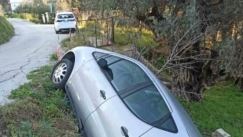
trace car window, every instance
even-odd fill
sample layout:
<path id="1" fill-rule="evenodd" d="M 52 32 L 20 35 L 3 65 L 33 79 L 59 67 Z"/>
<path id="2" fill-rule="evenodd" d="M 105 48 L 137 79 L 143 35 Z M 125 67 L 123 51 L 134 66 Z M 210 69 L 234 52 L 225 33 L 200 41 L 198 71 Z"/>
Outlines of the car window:
<path id="1" fill-rule="evenodd" d="M 124 102 L 135 115 L 147 123 L 159 128 L 174 132 L 178 132 L 174 122 L 169 110 L 165 102 L 155 86 L 153 85 L 152 85 L 145 88 L 139 90 L 128 96 L 124 98 Z"/>
<path id="2" fill-rule="evenodd" d="M 109 55 L 107 54 L 98 52 L 94 52 L 93 55 L 96 60 L 100 60 L 99 59 L 104 57 Z"/>
<path id="3" fill-rule="evenodd" d="M 113 56 L 108 54 L 97 52 L 93 53 L 94 56 L 97 61 L 100 59 L 101 59 L 101 58 L 106 60 L 108 65 L 117 61 L 117 60 L 121 60 L 121 58 Z"/>
<path id="4" fill-rule="evenodd" d="M 128 60 L 115 56 L 107 54 L 96 52 L 93 55 L 97 61 L 102 58 L 103 60 L 104 58 L 107 62 L 107 66 L 104 70 L 103 68 L 104 73 L 108 78 L 110 82 L 115 89 L 118 93 L 123 90 L 137 85 L 142 83 L 151 81 L 150 79 L 144 71 L 136 64 Z"/>
<path id="5" fill-rule="evenodd" d="M 74 18 L 74 15 L 72 14 L 60 14 L 56 17 L 59 19 L 63 19 Z"/>
<path id="6" fill-rule="evenodd" d="M 111 70 L 113 74 L 113 78 L 111 81 L 112 84 L 116 90 L 117 91 L 119 92 L 123 90 L 141 83 L 148 81 L 150 81 L 149 77 L 146 74 L 140 67 L 130 61 L 124 59 L 120 60 L 119 59 L 121 58 L 113 57 L 109 57 L 108 59 L 107 57 L 108 66 Z"/>

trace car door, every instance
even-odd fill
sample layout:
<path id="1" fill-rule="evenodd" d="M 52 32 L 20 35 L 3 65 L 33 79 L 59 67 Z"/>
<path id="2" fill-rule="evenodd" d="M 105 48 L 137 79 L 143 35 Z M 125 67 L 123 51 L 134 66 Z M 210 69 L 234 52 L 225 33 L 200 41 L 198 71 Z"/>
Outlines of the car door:
<path id="1" fill-rule="evenodd" d="M 113 88 L 112 87 L 109 83 L 107 79 L 102 72 L 97 63 L 95 60 L 90 60 L 90 61 L 84 64 L 72 77 L 68 82 L 67 87 L 68 91 L 73 103 L 79 118 L 81 118 L 83 122 L 84 123 L 89 115 L 93 112 L 103 103 L 108 99 L 112 97 L 117 95 Z"/>
<path id="2" fill-rule="evenodd" d="M 90 115 L 84 126 L 85 128 L 85 133 L 86 133 L 88 137 L 138 137 L 140 136 L 153 127 L 140 120 L 134 115 L 133 115 L 121 100 L 118 96 L 114 96 L 99 107 L 95 112 Z"/>
<path id="3" fill-rule="evenodd" d="M 132 61 L 121 58 L 107 64 L 105 68 L 109 68 L 111 76 L 110 82 L 114 89 L 118 95 L 113 97 L 100 106 L 95 112 L 91 114 L 85 124 L 85 130 L 87 134 L 91 137 L 105 136 L 110 137 L 120 137 L 124 136 L 137 137 L 142 135 L 152 128 L 152 127 L 156 127 L 160 130 L 165 130 L 165 132 L 169 132 L 172 134 L 176 133 L 178 129 L 171 114 L 171 111 L 167 105 L 166 101 L 162 97 L 160 93 L 152 80 L 148 76 L 146 72 L 138 65 Z M 114 57 L 110 56 L 109 57 L 105 57 L 102 59 L 109 60 Z"/>

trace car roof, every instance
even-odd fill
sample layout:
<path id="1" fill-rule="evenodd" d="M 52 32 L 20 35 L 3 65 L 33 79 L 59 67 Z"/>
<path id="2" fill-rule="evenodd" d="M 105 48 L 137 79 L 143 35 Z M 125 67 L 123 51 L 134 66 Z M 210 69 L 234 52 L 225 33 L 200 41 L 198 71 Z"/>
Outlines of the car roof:
<path id="1" fill-rule="evenodd" d="M 71 12 L 58 12 L 57 15 L 62 14 L 74 14 Z"/>

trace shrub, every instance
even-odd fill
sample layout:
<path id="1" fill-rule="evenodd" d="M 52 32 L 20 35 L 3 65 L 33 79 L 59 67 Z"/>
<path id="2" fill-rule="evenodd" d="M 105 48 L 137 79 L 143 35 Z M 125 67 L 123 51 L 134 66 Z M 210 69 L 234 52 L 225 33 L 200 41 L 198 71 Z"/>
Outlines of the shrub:
<path id="1" fill-rule="evenodd" d="M 7 42 L 13 35 L 14 34 L 14 30 L 13 26 L 9 23 L 5 17 L 1 16 L 0 17 L 0 33 L 1 31 L 0 36 L 0 44 Z"/>

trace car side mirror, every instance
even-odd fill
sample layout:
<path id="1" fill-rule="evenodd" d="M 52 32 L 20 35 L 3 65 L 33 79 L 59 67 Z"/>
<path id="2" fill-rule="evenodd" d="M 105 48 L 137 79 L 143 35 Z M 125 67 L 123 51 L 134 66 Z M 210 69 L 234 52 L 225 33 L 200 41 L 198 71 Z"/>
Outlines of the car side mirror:
<path id="1" fill-rule="evenodd" d="M 98 60 L 98 65 L 105 71 L 106 75 L 108 75 L 110 81 L 113 80 L 113 74 L 112 70 L 108 67 L 107 61 L 104 59 L 102 58 Z"/>
<path id="2" fill-rule="evenodd" d="M 98 63 L 101 68 L 107 68 L 107 61 L 104 59 L 102 58 L 98 60 Z"/>

